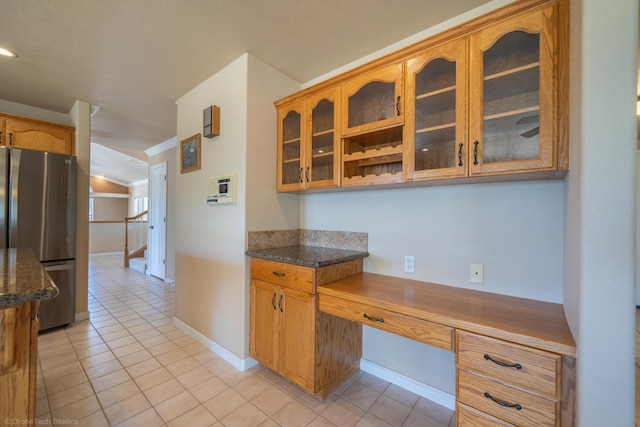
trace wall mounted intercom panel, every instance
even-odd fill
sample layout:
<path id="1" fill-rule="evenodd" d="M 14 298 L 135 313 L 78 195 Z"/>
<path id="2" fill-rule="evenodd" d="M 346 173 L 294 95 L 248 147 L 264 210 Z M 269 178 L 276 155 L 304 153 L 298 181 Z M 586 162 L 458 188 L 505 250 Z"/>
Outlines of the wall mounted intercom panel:
<path id="1" fill-rule="evenodd" d="M 236 186 L 237 176 L 234 172 L 233 174 L 207 178 L 205 183 L 206 193 L 206 201 L 208 205 L 236 204 L 237 184 Z"/>

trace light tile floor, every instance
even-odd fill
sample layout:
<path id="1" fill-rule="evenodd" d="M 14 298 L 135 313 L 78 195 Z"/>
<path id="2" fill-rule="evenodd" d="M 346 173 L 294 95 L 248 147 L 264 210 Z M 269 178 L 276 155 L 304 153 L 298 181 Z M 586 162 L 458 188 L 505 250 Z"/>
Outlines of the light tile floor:
<path id="1" fill-rule="evenodd" d="M 454 424 L 454 412 L 367 373 L 361 373 L 322 403 L 260 365 L 242 373 L 173 325 L 174 289 L 161 280 L 122 268 L 122 256 L 90 256 L 89 275 L 89 309 L 92 319 L 42 333 L 39 337 L 39 362 L 36 412 L 40 423 L 88 426 L 239 426 L 358 426 L 448 427 Z"/>

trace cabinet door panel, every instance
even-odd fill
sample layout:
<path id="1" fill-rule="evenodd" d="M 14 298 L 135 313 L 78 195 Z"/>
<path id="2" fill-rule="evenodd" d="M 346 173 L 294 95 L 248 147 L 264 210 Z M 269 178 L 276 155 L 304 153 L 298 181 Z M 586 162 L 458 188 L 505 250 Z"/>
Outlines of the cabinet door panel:
<path id="1" fill-rule="evenodd" d="M 467 135 L 467 46 L 466 39 L 460 39 L 420 54 L 407 60 L 406 71 L 406 102 L 407 110 L 405 140 L 405 175 L 407 179 L 423 179 L 448 178 L 467 175 L 468 166 L 467 157 L 468 148 Z"/>
<path id="2" fill-rule="evenodd" d="M 277 160 L 277 191 L 294 191 L 302 189 L 303 185 L 303 139 L 302 118 L 303 112 L 301 103 L 297 102 L 289 106 L 278 109 L 277 124 L 277 139 L 278 143 Z"/>
<path id="3" fill-rule="evenodd" d="M 277 372 L 278 348 L 278 332 L 279 310 L 277 310 L 277 300 L 279 296 L 279 288 L 275 285 L 265 282 L 257 280 L 251 280 L 250 341 L 250 352 L 251 356 L 263 365 Z"/>
<path id="4" fill-rule="evenodd" d="M 339 87 L 334 87 L 310 97 L 307 101 L 307 109 L 309 116 L 307 120 L 309 140 L 305 158 L 305 188 L 319 188 L 334 187 L 339 185 L 340 155 L 340 141 L 338 125 L 339 121 Z"/>
<path id="5" fill-rule="evenodd" d="M 73 144 L 74 136 L 71 128 L 59 126 L 33 123 L 28 121 L 6 119 L 6 135 L 5 140 L 7 145 L 20 148 L 63 154 L 73 154 Z"/>
<path id="6" fill-rule="evenodd" d="M 470 148 L 471 175 L 487 175 L 499 173 L 550 170 L 557 169 L 557 124 L 553 122 L 556 115 L 557 81 L 554 75 L 554 5 L 494 26 L 470 36 L 470 140 L 475 145 Z"/>
<path id="7" fill-rule="evenodd" d="M 374 71 L 360 75 L 343 83 L 342 88 L 342 94 L 343 136 L 357 134 L 403 123 L 403 63 L 396 63 Z"/>
<path id="8" fill-rule="evenodd" d="M 315 354 L 314 350 L 315 346 L 314 332 L 315 328 L 315 295 L 286 288 L 280 290 L 284 296 L 280 322 L 280 338 L 281 342 L 279 368 L 281 374 L 295 383 L 313 393 L 312 389 L 314 374 Z"/>

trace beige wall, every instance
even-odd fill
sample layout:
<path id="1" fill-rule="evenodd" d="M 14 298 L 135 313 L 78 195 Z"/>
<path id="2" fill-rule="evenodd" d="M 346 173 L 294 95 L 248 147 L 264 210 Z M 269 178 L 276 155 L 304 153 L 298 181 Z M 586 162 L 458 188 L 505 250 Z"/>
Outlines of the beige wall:
<path id="1" fill-rule="evenodd" d="M 106 193 L 125 194 L 129 194 L 129 188 L 125 186 L 113 183 L 100 178 L 91 176 L 90 179 L 90 186 L 94 193 Z"/>
<path id="2" fill-rule="evenodd" d="M 247 223 L 257 224 L 254 215 L 262 214 L 261 224 L 268 229 L 273 225 L 286 225 L 284 218 L 292 216 L 292 225 L 297 226 L 297 201 L 288 197 L 279 199 L 272 184 L 275 180 L 275 160 L 257 164 L 261 152 L 269 152 L 268 158 L 272 160 L 275 143 L 275 112 L 272 102 L 296 90 L 300 86 L 287 77 L 248 55 L 243 55 L 178 100 L 178 141 L 202 131 L 202 112 L 207 106 L 218 105 L 221 110 L 221 135 L 212 139 L 202 138 L 202 169 L 181 175 L 176 167 L 175 215 L 176 223 L 176 318 L 241 359 L 248 357 L 248 260 L 244 254 Z M 204 197 L 205 178 L 230 173 L 237 173 L 237 204 L 228 206 L 207 206 Z M 253 184 L 262 179 L 269 184 L 263 186 L 267 194 L 261 194 L 253 188 L 247 191 L 249 181 Z M 258 203 L 270 209 L 247 214 L 248 205 Z M 250 97 L 247 89 L 252 88 Z M 249 167 L 257 168 L 249 172 Z"/>
<path id="3" fill-rule="evenodd" d="M 101 223 L 91 222 L 89 225 L 89 232 L 90 236 L 89 243 L 89 253 L 93 254 L 100 253 L 111 253 L 118 252 L 124 254 L 125 227 L 123 222 L 113 222 Z"/>

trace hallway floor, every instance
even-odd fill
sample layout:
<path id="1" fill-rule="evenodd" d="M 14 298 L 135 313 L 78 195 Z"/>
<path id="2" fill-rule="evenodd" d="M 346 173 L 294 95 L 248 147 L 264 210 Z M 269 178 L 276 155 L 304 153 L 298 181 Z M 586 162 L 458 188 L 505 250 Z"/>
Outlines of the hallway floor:
<path id="1" fill-rule="evenodd" d="M 92 319 L 42 333 L 39 337 L 39 359 L 36 413 L 41 423 L 87 426 L 239 426 L 358 426 L 446 427 L 454 424 L 453 411 L 371 375 L 363 372 L 322 403 L 260 365 L 242 373 L 172 324 L 174 305 L 174 288 L 160 280 L 122 267 L 122 257 L 118 255 L 90 256 L 89 277 L 89 309 Z"/>

